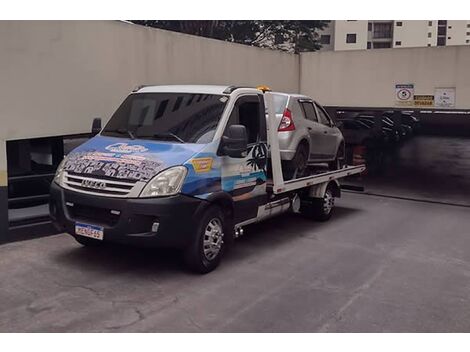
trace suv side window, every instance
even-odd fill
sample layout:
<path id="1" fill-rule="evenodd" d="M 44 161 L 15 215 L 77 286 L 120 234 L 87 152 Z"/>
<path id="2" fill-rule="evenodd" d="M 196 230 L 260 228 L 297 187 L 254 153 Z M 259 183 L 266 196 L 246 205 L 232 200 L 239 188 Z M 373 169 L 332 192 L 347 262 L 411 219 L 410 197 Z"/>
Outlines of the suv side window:
<path id="1" fill-rule="evenodd" d="M 334 125 L 332 121 L 326 112 L 323 107 L 316 103 L 316 105 L 319 117 L 319 120 L 321 124 L 331 127 Z"/>
<path id="2" fill-rule="evenodd" d="M 299 101 L 300 104 L 304 113 L 306 119 L 316 122 L 318 122 L 318 120 L 316 112 L 312 102 L 304 101 Z"/>
<path id="3" fill-rule="evenodd" d="M 241 96 L 236 102 L 230 116 L 225 131 L 231 125 L 242 125 L 246 127 L 248 139 L 248 144 L 252 144 L 260 142 L 262 138 L 260 131 L 262 126 L 260 126 L 260 111 L 263 110 L 263 114 L 261 115 L 264 119 L 264 106 L 260 105 L 259 97 L 255 96 Z"/>

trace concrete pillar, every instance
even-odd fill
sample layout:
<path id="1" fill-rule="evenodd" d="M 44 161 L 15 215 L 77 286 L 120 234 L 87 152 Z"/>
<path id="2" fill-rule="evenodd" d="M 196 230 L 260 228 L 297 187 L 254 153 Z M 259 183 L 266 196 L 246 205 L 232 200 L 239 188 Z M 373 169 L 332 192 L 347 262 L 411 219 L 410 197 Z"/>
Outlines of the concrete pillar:
<path id="1" fill-rule="evenodd" d="M 8 186 L 7 169 L 6 146 L 6 141 L 0 139 L 0 243 L 5 242 L 8 237 Z"/>

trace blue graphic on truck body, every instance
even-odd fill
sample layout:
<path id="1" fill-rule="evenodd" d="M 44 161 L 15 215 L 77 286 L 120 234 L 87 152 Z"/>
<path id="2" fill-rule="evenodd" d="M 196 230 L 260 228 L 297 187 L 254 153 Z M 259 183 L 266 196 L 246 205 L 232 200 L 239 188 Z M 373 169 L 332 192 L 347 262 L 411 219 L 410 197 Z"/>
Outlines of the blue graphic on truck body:
<path id="1" fill-rule="evenodd" d="M 265 164 L 253 162 L 253 156 L 260 147 L 249 148 L 246 158 L 232 158 L 225 156 L 218 156 L 217 151 L 220 141 L 219 139 L 207 144 L 172 143 L 150 140 L 144 140 L 108 137 L 98 135 L 74 150 L 68 156 L 63 168 L 69 173 L 95 177 L 119 179 L 136 182 L 140 181 L 148 182 L 160 172 L 172 166 L 184 165 L 188 171 L 182 188 L 181 193 L 204 199 L 214 192 L 223 191 L 231 193 L 249 193 L 257 186 L 266 182 L 266 175 Z"/>

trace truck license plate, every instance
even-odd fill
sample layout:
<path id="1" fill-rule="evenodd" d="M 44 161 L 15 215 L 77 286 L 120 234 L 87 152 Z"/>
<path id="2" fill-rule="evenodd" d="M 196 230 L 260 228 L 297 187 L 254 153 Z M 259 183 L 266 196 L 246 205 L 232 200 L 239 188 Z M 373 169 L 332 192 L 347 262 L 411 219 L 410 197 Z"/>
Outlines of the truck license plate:
<path id="1" fill-rule="evenodd" d="M 76 223 L 75 226 L 75 232 L 78 236 L 79 235 L 99 240 L 103 240 L 104 234 L 104 228 L 100 226 L 93 225 L 81 223 Z"/>

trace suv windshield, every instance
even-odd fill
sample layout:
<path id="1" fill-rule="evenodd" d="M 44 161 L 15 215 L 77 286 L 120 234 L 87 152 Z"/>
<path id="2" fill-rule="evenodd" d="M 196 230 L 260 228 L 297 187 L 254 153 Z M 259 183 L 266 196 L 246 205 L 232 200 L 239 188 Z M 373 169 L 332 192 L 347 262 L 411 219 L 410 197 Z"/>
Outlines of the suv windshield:
<path id="1" fill-rule="evenodd" d="M 182 143 L 208 143 L 212 141 L 216 129 L 225 107 L 228 97 L 220 95 L 181 93 L 138 93 L 129 95 L 113 115 L 101 135 L 122 137 L 161 140 Z"/>

